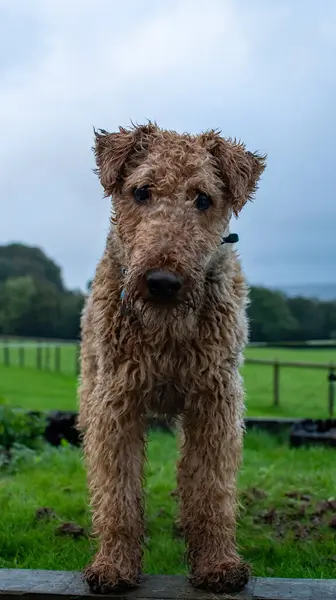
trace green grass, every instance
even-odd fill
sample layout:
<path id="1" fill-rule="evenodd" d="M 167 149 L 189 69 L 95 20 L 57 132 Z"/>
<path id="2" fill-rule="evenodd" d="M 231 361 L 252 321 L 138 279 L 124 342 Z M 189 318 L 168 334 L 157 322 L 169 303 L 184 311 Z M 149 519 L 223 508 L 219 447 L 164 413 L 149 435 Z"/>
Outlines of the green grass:
<path id="1" fill-rule="evenodd" d="M 318 500 L 330 498 L 335 492 L 335 466 L 333 451 L 319 448 L 291 450 L 266 435 L 250 433 L 246 436 L 244 462 L 239 481 L 242 506 L 238 530 L 238 540 L 244 557 L 252 563 L 255 576 L 330 578 L 335 576 L 336 537 L 334 532 L 327 524 L 330 515 L 297 543 L 294 539 L 295 533 L 311 522 L 309 516 Z M 74 521 L 88 530 L 90 519 L 87 507 L 87 497 L 84 470 L 79 451 L 70 448 L 60 450 L 50 449 L 33 461 L 23 465 L 16 476 L 4 475 L 0 478 L 1 509 L 0 514 L 0 567 L 17 568 L 79 570 L 88 562 L 95 549 L 94 543 L 87 538 L 75 540 L 66 536 L 56 536 L 55 531 L 61 521 Z M 147 535 L 148 549 L 145 556 L 145 573 L 186 573 L 183 542 L 173 538 L 172 527 L 176 512 L 176 502 L 169 494 L 175 487 L 175 461 L 177 452 L 175 438 L 162 434 L 152 434 L 149 446 L 149 461 L 147 467 Z M 300 520 L 294 516 L 297 509 L 284 494 L 293 490 L 312 495 L 307 516 Z M 260 515 L 274 507 L 283 526 L 260 523 Z M 35 514 L 40 507 L 51 507 L 59 517 L 55 520 L 36 521 Z M 258 489 L 258 495 L 250 490 L 251 486 Z"/>
<path id="2" fill-rule="evenodd" d="M 75 376 L 60 374 L 44 371 L 38 371 L 32 368 L 6 367 L 0 365 L 0 397 L 4 398 L 13 405 L 28 409 L 37 410 L 74 410 L 77 408 L 76 399 L 76 391 L 77 381 Z"/>
<path id="3" fill-rule="evenodd" d="M 244 376 L 247 393 L 246 402 L 249 416 L 265 416 L 326 418 L 328 414 L 328 391 L 327 370 L 317 369 L 286 367 L 280 369 L 280 404 L 277 408 L 273 406 L 273 367 L 261 365 L 250 365 L 246 364 L 241 372 Z M 293 362 L 297 361 L 327 363 L 336 362 L 336 350 L 327 350 L 258 348 L 250 348 L 245 351 L 246 358 L 252 358 Z"/>
<path id="4" fill-rule="evenodd" d="M 0 344 L 0 396 L 4 396 L 12 403 L 31 409 L 64 409 L 75 410 L 77 406 L 76 393 L 77 380 L 75 375 L 76 349 L 74 345 L 62 345 L 61 350 L 61 373 L 54 373 L 55 355 L 55 346 L 49 345 L 49 369 L 36 370 L 36 349 L 33 343 L 25 346 L 25 368 L 19 366 L 19 351 L 15 344 L 10 348 L 11 367 L 5 367 L 3 363 L 4 358 L 3 349 Z M 281 369 L 280 380 L 280 407 L 272 407 L 273 367 L 258 365 L 245 365 L 242 370 L 247 391 L 247 407 L 249 416 L 277 416 L 323 418 L 327 417 L 327 403 L 328 393 L 327 372 L 323 370 L 288 368 Z M 284 360 L 289 361 L 322 362 L 329 363 L 336 360 L 336 353 L 334 349 L 327 350 L 303 349 L 275 349 L 250 347 L 246 351 L 246 357 Z M 46 365 L 47 351 L 44 347 L 43 354 L 43 365 Z"/>

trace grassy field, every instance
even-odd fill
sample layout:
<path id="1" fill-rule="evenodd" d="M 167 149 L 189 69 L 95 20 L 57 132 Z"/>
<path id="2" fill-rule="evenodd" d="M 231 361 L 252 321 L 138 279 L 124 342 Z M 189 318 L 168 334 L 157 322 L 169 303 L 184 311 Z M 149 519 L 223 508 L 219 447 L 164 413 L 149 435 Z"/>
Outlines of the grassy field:
<path id="1" fill-rule="evenodd" d="M 61 349 L 60 372 L 55 374 L 55 347 L 49 346 L 42 349 L 42 362 L 44 369 L 36 370 L 36 347 L 32 344 L 27 344 L 25 348 L 23 369 L 20 365 L 19 349 L 14 343 L 10 350 L 11 367 L 4 366 L 4 351 L 0 344 L 0 395 L 8 399 L 11 403 L 33 409 L 76 409 L 76 349 L 74 345 L 63 345 Z M 245 365 L 243 371 L 247 393 L 248 416 L 278 416 L 327 418 L 327 399 L 328 393 L 327 372 L 323 370 L 285 368 L 281 369 L 280 382 L 280 406 L 276 408 L 272 406 L 273 371 L 271 367 L 259 365 Z M 247 348 L 245 357 L 296 361 L 336 363 L 336 350 L 312 350 L 253 348 Z M 49 364 L 49 370 L 45 367 Z"/>
<path id="2" fill-rule="evenodd" d="M 326 578 L 335 577 L 336 553 L 336 535 L 329 522 L 336 513 L 334 451 L 321 448 L 290 450 L 286 444 L 264 434 L 248 433 L 245 439 L 244 461 L 239 480 L 241 508 L 238 529 L 238 540 L 243 556 L 252 564 L 255 575 L 264 576 Z M 0 472 L 0 567 L 44 569 L 82 569 L 96 549 L 94 543 L 88 536 L 90 520 L 84 470 L 80 451 L 66 447 L 59 450 L 48 448 L 41 454 L 26 454 L 15 475 L 5 471 Z M 173 525 L 177 508 L 171 493 L 175 486 L 176 439 L 172 436 L 157 433 L 150 436 L 146 481 L 147 517 L 145 573 L 185 574 L 184 545 L 174 532 Z M 43 349 L 42 362 L 45 368 L 38 370 L 36 366 L 36 349 L 33 344 L 26 347 L 24 368 L 20 365 L 19 349 L 13 345 L 10 351 L 12 367 L 5 366 L 0 346 L 0 395 L 14 404 L 33 409 L 76 409 L 76 350 L 74 346 L 62 346 L 60 372 L 54 372 L 55 349 Z M 280 407 L 272 407 L 272 368 L 265 366 L 246 365 L 243 369 L 247 391 L 248 414 L 323 417 L 327 416 L 327 390 L 326 373 L 322 371 L 287 369 L 281 370 Z M 250 348 L 246 352 L 247 357 L 293 361 L 330 362 L 336 359 L 334 350 L 295 350 Z M 76 539 L 70 535 L 59 535 L 59 526 L 69 521 L 84 527 L 85 536 Z M 37 520 L 36 513 L 42 508 L 49 508 L 55 516 Z"/>
<path id="3" fill-rule="evenodd" d="M 328 526 L 333 513 L 329 509 L 314 517 L 320 501 L 329 499 L 335 492 L 334 456 L 331 450 L 317 448 L 292 450 L 264 434 L 250 433 L 246 435 L 244 464 L 239 478 L 241 508 L 238 531 L 238 541 L 243 555 L 252 564 L 255 576 L 330 578 L 335 576 L 336 544 L 335 530 Z M 94 551 L 94 543 L 86 535 L 80 539 L 58 534 L 57 530 L 62 523 L 70 521 L 80 525 L 88 532 L 90 517 L 87 507 L 87 496 L 84 470 L 79 451 L 71 448 L 64 448 L 60 450 L 49 449 L 43 454 L 22 464 L 16 476 L 3 475 L 0 479 L 1 508 L 0 515 L 0 567 L 44 569 L 82 569 Z M 145 573 L 186 573 L 184 561 L 184 544 L 173 534 L 173 524 L 176 513 L 176 502 L 170 493 L 175 487 L 175 461 L 177 452 L 175 438 L 166 434 L 152 434 L 149 445 L 149 459 L 147 467 L 147 548 L 145 558 Z M 55 512 L 55 518 L 36 520 L 36 511 L 46 507 Z M 288 498 L 287 493 L 298 498 Z M 300 494 L 306 495 L 300 500 Z"/>

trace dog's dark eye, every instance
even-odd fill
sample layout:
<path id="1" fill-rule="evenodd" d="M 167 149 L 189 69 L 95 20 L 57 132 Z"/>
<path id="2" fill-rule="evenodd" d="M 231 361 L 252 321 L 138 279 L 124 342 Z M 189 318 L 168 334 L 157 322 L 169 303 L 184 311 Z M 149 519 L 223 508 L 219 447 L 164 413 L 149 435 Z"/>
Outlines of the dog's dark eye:
<path id="1" fill-rule="evenodd" d="M 199 193 L 195 201 L 197 209 L 201 211 L 205 211 L 209 209 L 212 204 L 211 198 L 206 194 L 204 193 Z"/>
<path id="2" fill-rule="evenodd" d="M 137 203 L 142 203 L 149 199 L 150 195 L 149 185 L 148 187 L 147 185 L 135 189 L 133 193 L 134 193 L 134 196 Z"/>

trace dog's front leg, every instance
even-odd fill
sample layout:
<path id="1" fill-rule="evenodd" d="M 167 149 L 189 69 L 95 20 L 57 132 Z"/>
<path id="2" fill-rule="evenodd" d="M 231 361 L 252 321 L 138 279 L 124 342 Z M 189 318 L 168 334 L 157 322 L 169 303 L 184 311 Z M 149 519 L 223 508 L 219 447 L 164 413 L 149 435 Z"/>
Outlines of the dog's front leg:
<path id="1" fill-rule="evenodd" d="M 96 593 L 108 593 L 122 588 L 133 587 L 138 583 L 141 569 L 143 536 L 144 532 L 142 480 L 144 456 L 145 420 L 139 408 L 139 404 L 134 396 L 113 388 L 113 381 L 108 385 L 106 379 L 100 378 L 102 384 L 96 388 L 94 408 L 91 412 L 88 426 L 84 438 L 84 448 L 87 464 L 89 488 L 93 513 L 93 532 L 99 539 L 99 549 L 91 565 L 85 569 L 85 577 L 92 591 Z"/>
<path id="2" fill-rule="evenodd" d="M 183 436 L 182 453 L 178 471 L 178 483 L 181 506 L 181 526 L 186 538 L 191 574 L 191 582 L 194 586 L 208 589 L 216 593 L 236 591 L 244 587 L 248 580 L 249 569 L 241 560 L 237 552 L 235 539 L 236 521 L 236 477 L 241 458 L 242 438 L 243 433 L 241 420 L 243 400 L 242 384 L 237 372 L 226 372 L 224 376 L 209 383 L 209 391 L 205 390 L 203 385 L 199 391 L 194 390 L 190 394 L 187 402 L 183 425 Z"/>

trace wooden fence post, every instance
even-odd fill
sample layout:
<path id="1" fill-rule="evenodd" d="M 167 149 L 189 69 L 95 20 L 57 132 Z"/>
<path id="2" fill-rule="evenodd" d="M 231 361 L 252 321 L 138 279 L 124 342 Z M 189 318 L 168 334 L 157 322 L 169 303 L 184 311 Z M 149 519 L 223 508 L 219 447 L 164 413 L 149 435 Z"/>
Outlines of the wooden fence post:
<path id="1" fill-rule="evenodd" d="M 278 361 L 275 361 L 273 367 L 273 405 L 274 407 L 278 407 L 280 402 L 280 398 L 279 394 L 280 390 L 279 388 L 280 380 L 280 366 Z"/>
<path id="2" fill-rule="evenodd" d="M 328 390 L 328 408 L 329 418 L 332 419 L 334 414 L 335 389 L 336 377 L 335 371 L 334 369 L 334 365 L 331 365 L 330 368 L 328 376 L 328 383 L 329 381 Z"/>
<path id="3" fill-rule="evenodd" d="M 60 372 L 61 364 L 61 350 L 60 346 L 56 346 L 55 349 L 55 372 Z"/>
<path id="4" fill-rule="evenodd" d="M 19 349 L 19 365 L 22 369 L 24 367 L 25 361 L 25 347 L 22 345 L 20 345 L 18 351 Z"/>
<path id="5" fill-rule="evenodd" d="M 38 341 L 37 343 L 36 350 L 36 367 L 37 369 L 41 369 L 42 367 L 42 348 Z"/>
<path id="6" fill-rule="evenodd" d="M 44 366 L 45 370 L 49 370 L 50 368 L 50 347 L 48 343 L 47 344 L 45 347 L 44 358 Z"/>
<path id="7" fill-rule="evenodd" d="M 4 360 L 4 365 L 8 367 L 10 366 L 10 348 L 7 340 L 4 340 L 3 350 Z"/>
<path id="8" fill-rule="evenodd" d="M 78 376 L 80 371 L 80 345 L 78 342 L 76 345 L 76 350 L 75 355 L 76 353 L 75 366 L 75 372 L 76 376 Z"/>

